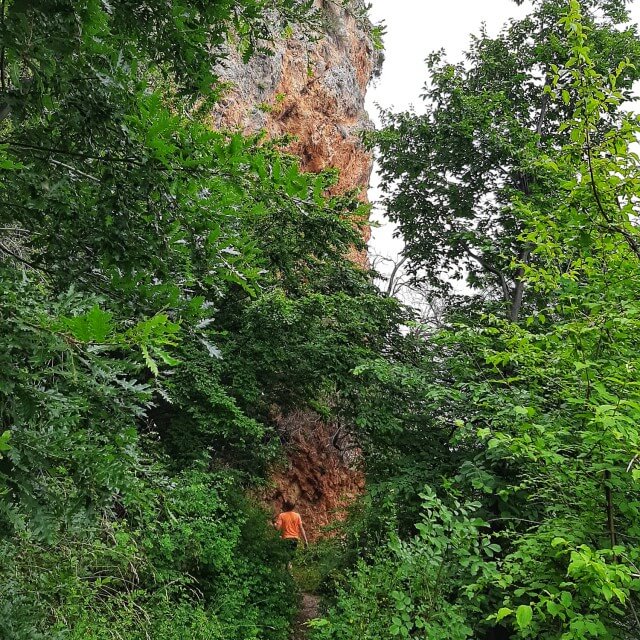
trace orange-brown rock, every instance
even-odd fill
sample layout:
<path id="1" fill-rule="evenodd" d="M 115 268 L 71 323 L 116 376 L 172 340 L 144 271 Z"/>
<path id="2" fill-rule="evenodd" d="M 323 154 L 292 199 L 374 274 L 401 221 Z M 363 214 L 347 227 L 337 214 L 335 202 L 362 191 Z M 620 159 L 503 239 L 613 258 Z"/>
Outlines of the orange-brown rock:
<path id="1" fill-rule="evenodd" d="M 337 0 L 316 0 L 316 6 L 323 12 L 326 25 L 324 37 L 311 41 L 298 30 L 275 43 L 273 55 L 256 55 L 245 65 L 238 54 L 231 53 L 219 74 L 230 86 L 212 115 L 213 125 L 219 128 L 240 129 L 247 134 L 263 130 L 274 139 L 287 135 L 296 137 L 287 150 L 299 156 L 303 170 L 315 172 L 330 168 L 339 169 L 339 181 L 334 188 L 334 194 L 358 188 L 361 199 L 365 201 L 373 163 L 372 156 L 361 143 L 360 134 L 373 126 L 365 110 L 365 95 L 379 58 L 366 25 L 351 12 L 344 9 Z M 364 491 L 364 476 L 354 465 L 354 450 L 335 438 L 336 429 L 324 423 L 315 414 L 300 411 L 275 420 L 286 444 L 287 460 L 272 473 L 272 488 L 262 496 L 275 513 L 280 510 L 284 499 L 294 500 L 303 517 L 311 540 L 324 534 L 323 527 L 344 517 L 346 507 Z M 354 253 L 350 258 L 366 267 L 366 255 Z M 369 239 L 369 227 L 364 227 L 365 242 Z M 362 0 L 351 0 L 357 6 Z"/>
<path id="2" fill-rule="evenodd" d="M 326 33 L 320 40 L 311 41 L 296 30 L 289 38 L 276 41 L 274 55 L 257 55 L 245 65 L 238 54 L 232 55 L 220 72 L 221 77 L 230 84 L 230 88 L 219 103 L 213 116 L 216 127 L 239 128 L 247 133 L 265 130 L 271 136 L 294 135 L 296 140 L 287 149 L 299 156 L 303 170 L 316 172 L 328 168 L 337 168 L 341 175 L 334 191 L 338 193 L 359 188 L 361 198 L 365 200 L 372 167 L 372 156 L 361 143 L 360 133 L 373 127 L 364 106 L 366 90 L 374 72 L 378 57 L 368 30 L 361 20 L 332 0 L 316 0 L 316 5 L 325 13 Z M 368 227 L 364 232 L 367 241 L 369 233 Z"/>
<path id="3" fill-rule="evenodd" d="M 299 411 L 288 415 L 275 418 L 279 431 L 286 443 L 287 458 L 271 475 L 271 488 L 265 491 L 261 498 L 272 508 L 274 516 L 280 511 L 284 500 L 293 501 L 301 514 L 309 539 L 313 540 L 332 533 L 325 527 L 345 518 L 347 508 L 364 490 L 364 474 L 358 469 L 359 451 L 348 438 L 339 433 L 337 427 L 326 424 L 315 413 Z"/>

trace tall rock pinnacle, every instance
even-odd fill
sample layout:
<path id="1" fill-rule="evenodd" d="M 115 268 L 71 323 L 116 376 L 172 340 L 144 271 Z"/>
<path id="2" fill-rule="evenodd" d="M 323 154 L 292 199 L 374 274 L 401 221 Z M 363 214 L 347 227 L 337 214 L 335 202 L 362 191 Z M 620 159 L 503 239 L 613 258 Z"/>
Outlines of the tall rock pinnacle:
<path id="1" fill-rule="evenodd" d="M 217 127 L 239 128 L 248 133 L 265 129 L 272 138 L 288 134 L 296 138 L 287 149 L 300 157 L 303 170 L 316 172 L 328 168 L 337 168 L 341 174 L 335 192 L 358 188 L 365 200 L 372 167 L 372 156 L 360 142 L 359 133 L 373 127 L 364 106 L 366 90 L 375 69 L 377 57 L 369 31 L 361 19 L 332 0 L 316 0 L 316 6 L 323 12 L 326 28 L 322 38 L 310 42 L 298 29 L 276 41 L 274 55 L 256 55 L 246 65 L 236 53 L 220 72 L 221 78 L 230 85 L 212 116 Z"/>

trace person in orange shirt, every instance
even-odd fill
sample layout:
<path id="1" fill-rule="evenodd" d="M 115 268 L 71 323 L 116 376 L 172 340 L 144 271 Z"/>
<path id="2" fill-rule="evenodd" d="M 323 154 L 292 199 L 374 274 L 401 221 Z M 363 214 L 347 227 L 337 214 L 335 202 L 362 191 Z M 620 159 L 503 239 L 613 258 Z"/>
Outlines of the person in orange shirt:
<path id="1" fill-rule="evenodd" d="M 294 511 L 295 505 L 292 501 L 285 500 L 283 504 L 283 512 L 279 514 L 275 523 L 275 527 L 281 532 L 281 538 L 286 542 L 289 547 L 292 556 L 295 551 L 299 543 L 300 539 L 304 540 L 305 546 L 309 546 L 307 537 L 300 514 Z"/>

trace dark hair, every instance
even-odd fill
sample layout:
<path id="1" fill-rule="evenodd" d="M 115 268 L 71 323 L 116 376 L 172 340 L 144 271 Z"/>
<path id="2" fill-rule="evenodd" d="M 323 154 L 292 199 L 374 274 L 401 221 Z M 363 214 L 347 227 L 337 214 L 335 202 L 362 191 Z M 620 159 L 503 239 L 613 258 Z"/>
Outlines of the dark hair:
<path id="1" fill-rule="evenodd" d="M 283 503 L 283 509 L 285 512 L 292 511 L 295 507 L 295 503 L 289 500 L 284 500 Z"/>

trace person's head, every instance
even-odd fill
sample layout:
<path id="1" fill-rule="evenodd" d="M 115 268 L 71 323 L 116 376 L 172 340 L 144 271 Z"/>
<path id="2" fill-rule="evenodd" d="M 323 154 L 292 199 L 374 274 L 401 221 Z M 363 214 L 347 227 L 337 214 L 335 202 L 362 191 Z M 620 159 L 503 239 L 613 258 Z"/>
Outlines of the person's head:
<path id="1" fill-rule="evenodd" d="M 289 500 L 284 499 L 283 504 L 283 511 L 287 512 L 292 511 L 295 507 L 295 503 Z"/>

